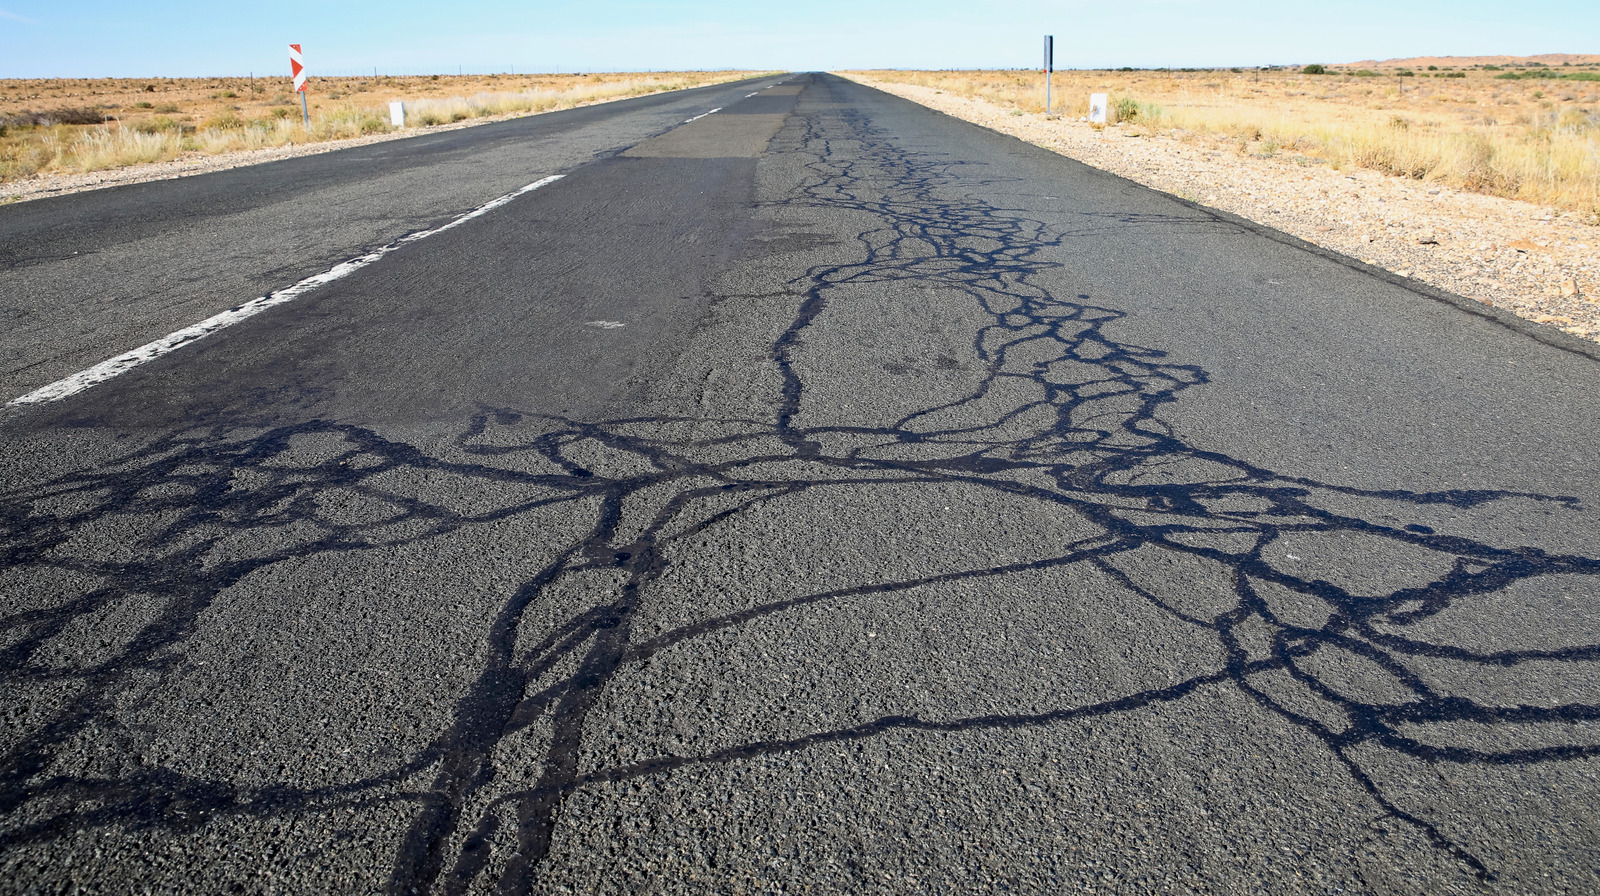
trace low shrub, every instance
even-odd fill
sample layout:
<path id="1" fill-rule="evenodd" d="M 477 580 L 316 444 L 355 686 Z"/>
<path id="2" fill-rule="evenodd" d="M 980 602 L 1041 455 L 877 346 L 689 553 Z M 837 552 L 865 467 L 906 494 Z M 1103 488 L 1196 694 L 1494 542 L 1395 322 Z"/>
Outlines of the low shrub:
<path id="1" fill-rule="evenodd" d="M 1302 70 L 1302 74 L 1306 74 L 1317 75 L 1326 74 L 1326 67 L 1320 64 L 1313 64 L 1305 66 Z"/>
<path id="2" fill-rule="evenodd" d="M 169 117 L 163 116 L 156 117 L 135 123 L 130 127 L 139 133 L 152 134 L 167 132 L 181 132 L 181 125 Z"/>
<path id="3" fill-rule="evenodd" d="M 84 108 L 66 108 L 44 112 L 20 112 L 0 119 L 0 123 L 12 127 L 51 127 L 57 125 L 95 125 L 104 123 L 105 117 L 100 111 Z"/>
<path id="4" fill-rule="evenodd" d="M 223 110 L 200 124 L 201 130 L 232 130 L 244 127 L 244 123 L 230 110 Z"/>

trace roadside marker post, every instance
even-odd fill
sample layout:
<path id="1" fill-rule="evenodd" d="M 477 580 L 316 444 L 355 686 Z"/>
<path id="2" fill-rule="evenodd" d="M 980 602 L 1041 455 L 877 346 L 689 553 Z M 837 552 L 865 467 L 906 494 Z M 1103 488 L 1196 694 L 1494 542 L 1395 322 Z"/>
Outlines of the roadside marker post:
<path id="1" fill-rule="evenodd" d="M 1053 71 L 1053 35 L 1045 35 L 1044 40 L 1044 69 L 1046 85 L 1046 113 L 1047 119 L 1051 114 L 1051 82 Z"/>
<path id="2" fill-rule="evenodd" d="M 306 98 L 307 76 L 303 61 L 302 49 L 300 44 L 290 44 L 289 48 L 294 90 L 300 94 L 302 101 L 303 119 L 305 127 L 309 131 L 309 114 Z"/>
<path id="3" fill-rule="evenodd" d="M 1090 97 L 1090 104 L 1089 119 L 1091 123 L 1104 124 L 1108 123 L 1108 95 L 1103 93 L 1093 93 Z"/>
<path id="4" fill-rule="evenodd" d="M 390 101 L 389 106 L 392 126 L 402 129 L 405 125 L 405 111 L 403 101 Z"/>

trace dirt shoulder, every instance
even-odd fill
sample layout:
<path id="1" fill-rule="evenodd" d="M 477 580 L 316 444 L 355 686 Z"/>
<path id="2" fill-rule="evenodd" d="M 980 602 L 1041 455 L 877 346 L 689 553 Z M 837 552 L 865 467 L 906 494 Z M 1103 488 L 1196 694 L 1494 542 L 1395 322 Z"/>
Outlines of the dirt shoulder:
<path id="1" fill-rule="evenodd" d="M 919 86 L 841 75 L 962 119 L 1019 138 L 1150 187 L 1257 222 L 1358 260 L 1600 343 L 1600 228 L 1530 203 L 1460 191 L 1365 170 L 1342 171 L 1240 152 L 1226 141 L 1180 140 L 1127 125 L 1097 128 L 1085 121 L 1023 113 L 980 99 L 956 96 Z"/>

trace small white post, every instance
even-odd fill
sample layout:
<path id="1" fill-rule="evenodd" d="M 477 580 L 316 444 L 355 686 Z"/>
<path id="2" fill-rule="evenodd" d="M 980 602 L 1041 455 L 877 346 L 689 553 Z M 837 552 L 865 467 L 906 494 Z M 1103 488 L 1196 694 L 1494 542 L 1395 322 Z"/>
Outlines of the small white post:
<path id="1" fill-rule="evenodd" d="M 1106 124 L 1107 120 L 1108 108 L 1108 95 L 1103 93 L 1093 93 L 1090 98 L 1089 119 L 1092 123 Z"/>
<path id="2" fill-rule="evenodd" d="M 389 103 L 391 123 L 394 127 L 401 128 L 405 127 L 405 111 L 403 101 L 393 101 Z"/>

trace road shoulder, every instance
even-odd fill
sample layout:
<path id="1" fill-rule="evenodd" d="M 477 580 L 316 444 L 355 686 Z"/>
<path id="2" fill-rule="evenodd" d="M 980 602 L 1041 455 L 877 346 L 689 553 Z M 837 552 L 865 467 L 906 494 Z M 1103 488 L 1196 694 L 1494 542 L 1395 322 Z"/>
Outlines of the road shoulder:
<path id="1" fill-rule="evenodd" d="M 1191 202 L 1257 222 L 1385 271 L 1593 342 L 1600 337 L 1600 230 L 1530 203 L 1476 194 L 1359 169 L 1342 171 L 1223 151 L 1202 142 L 1187 142 L 1137 127 L 1096 128 L 1088 123 L 1015 112 L 980 99 L 955 96 L 921 86 L 886 82 L 855 75 L 840 75 L 964 120 L 1004 133 Z"/>

